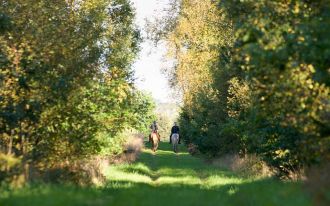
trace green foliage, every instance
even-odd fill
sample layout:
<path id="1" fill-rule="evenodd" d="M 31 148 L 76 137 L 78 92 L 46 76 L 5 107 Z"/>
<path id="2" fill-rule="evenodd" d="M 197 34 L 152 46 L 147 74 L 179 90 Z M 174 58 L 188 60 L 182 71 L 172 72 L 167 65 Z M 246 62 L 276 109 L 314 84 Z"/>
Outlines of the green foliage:
<path id="1" fill-rule="evenodd" d="M 154 114 L 155 107 L 155 103 L 151 96 L 149 94 L 145 94 L 138 91 L 136 91 L 133 98 L 132 99 L 130 104 L 129 107 L 130 112 L 132 115 L 130 118 L 130 124 L 132 128 L 144 134 L 149 134 L 150 130 L 150 124 L 155 118 L 155 112 Z"/>
<path id="2" fill-rule="evenodd" d="M 101 155 L 117 155 L 122 153 L 124 148 L 124 144 L 125 144 L 128 137 L 129 132 L 124 131 L 123 133 L 117 134 L 115 138 L 111 136 L 107 133 L 98 133 L 100 141 L 102 144 L 102 148 L 100 152 Z"/>
<path id="3" fill-rule="evenodd" d="M 165 38 L 169 43 L 171 56 L 177 60 L 172 72 L 172 80 L 182 91 L 184 104 L 180 119 L 183 135 L 187 143 L 195 143 L 201 151 L 212 156 L 230 153 L 256 153 L 277 169 L 282 176 L 311 165 L 329 161 L 329 118 L 330 110 L 329 81 L 330 77 L 328 56 L 330 45 L 326 32 L 330 28 L 329 14 L 330 8 L 327 1 L 251 1 L 230 1 L 224 0 L 214 1 L 206 0 L 204 1 L 181 1 L 175 25 Z"/>
<path id="4" fill-rule="evenodd" d="M 177 122 L 178 117 L 179 113 L 179 107 L 177 104 L 173 103 L 162 103 L 158 102 L 156 108 L 156 120 L 158 124 L 158 131 L 163 141 L 169 141 L 170 134 L 171 132 L 172 126 L 174 126 L 174 122 Z"/>
<path id="5" fill-rule="evenodd" d="M 147 130 L 147 124 L 152 118 L 153 103 L 151 99 L 138 91 L 133 84 L 133 73 L 131 67 L 133 61 L 139 49 L 140 35 L 133 22 L 134 12 L 129 0 L 94 0 L 74 1 L 17 0 L 13 1 L 0 1 L 0 153 L 6 153 L 22 160 L 22 167 L 30 164 L 42 171 L 68 161 L 90 156 L 104 151 L 104 146 L 117 148 L 121 146 L 121 141 L 109 140 L 117 137 L 124 129 L 133 128 L 143 131 Z M 0 167 L 0 173 L 5 171 Z"/>
<path id="6" fill-rule="evenodd" d="M 4 182 L 6 183 L 11 182 L 14 180 L 15 176 L 19 175 L 21 171 L 20 170 L 21 158 L 18 158 L 12 155 L 8 155 L 1 152 L 0 153 L 0 182 Z"/>
<path id="7" fill-rule="evenodd" d="M 156 120 L 158 124 L 158 131 L 162 139 L 164 139 L 164 141 L 169 141 L 169 137 L 171 132 L 171 129 L 173 125 L 173 123 L 169 117 L 166 114 L 162 113 L 158 113 L 157 116 L 157 120 Z"/>

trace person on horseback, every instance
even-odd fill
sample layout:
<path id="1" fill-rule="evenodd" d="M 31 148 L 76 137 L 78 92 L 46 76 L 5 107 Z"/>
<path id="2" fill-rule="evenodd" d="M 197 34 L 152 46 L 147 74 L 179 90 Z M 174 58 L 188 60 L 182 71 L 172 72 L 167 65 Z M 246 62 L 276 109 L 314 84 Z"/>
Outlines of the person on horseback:
<path id="1" fill-rule="evenodd" d="M 149 136 L 149 142 L 151 142 L 151 135 L 152 133 L 156 133 L 158 137 L 158 138 L 160 142 L 160 136 L 158 132 L 158 126 L 156 121 L 152 121 L 154 122 L 150 125 L 151 133 Z"/>
<path id="2" fill-rule="evenodd" d="M 171 138 L 172 134 L 177 133 L 175 134 L 179 134 L 179 127 L 177 126 L 177 122 L 174 122 L 174 125 L 171 130 L 170 138 L 170 142 L 169 142 L 171 145 L 172 141 L 171 143 Z M 179 143 L 177 144 L 181 144 L 180 140 L 182 139 L 179 137 Z"/>

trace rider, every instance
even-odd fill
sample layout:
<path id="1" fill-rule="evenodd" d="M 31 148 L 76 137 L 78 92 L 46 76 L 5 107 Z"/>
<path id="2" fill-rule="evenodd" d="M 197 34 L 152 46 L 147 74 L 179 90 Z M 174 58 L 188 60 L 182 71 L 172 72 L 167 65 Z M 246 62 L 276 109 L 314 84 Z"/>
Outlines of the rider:
<path id="1" fill-rule="evenodd" d="M 158 132 L 158 126 L 156 121 L 152 121 L 154 122 L 150 125 L 151 133 L 155 133 L 157 134 L 159 140 L 160 140 L 160 136 Z M 151 134 L 149 136 L 149 143 L 151 139 Z"/>
<path id="2" fill-rule="evenodd" d="M 179 127 L 177 126 L 177 122 L 174 122 L 174 125 L 171 130 L 170 141 L 170 145 L 171 143 L 171 138 L 172 134 L 176 133 L 179 134 Z M 181 141 L 180 143 L 181 139 L 179 135 L 179 144 L 181 144 Z"/>

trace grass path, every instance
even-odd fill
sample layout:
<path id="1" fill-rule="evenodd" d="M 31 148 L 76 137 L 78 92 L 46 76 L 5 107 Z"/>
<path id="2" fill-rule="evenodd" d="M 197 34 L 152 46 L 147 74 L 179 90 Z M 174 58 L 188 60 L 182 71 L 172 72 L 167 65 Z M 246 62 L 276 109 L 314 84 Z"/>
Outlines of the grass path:
<path id="1" fill-rule="evenodd" d="M 154 155 L 149 149 L 143 150 L 137 162 L 130 164 L 111 166 L 105 171 L 108 181 L 106 185 L 99 188 L 76 188 L 72 187 L 43 185 L 38 187 L 36 186 L 22 190 L 11 192 L 6 195 L 0 196 L 0 205 L 93 205 L 130 206 L 139 205 L 143 206 L 180 205 L 194 205 L 198 206 L 215 205 L 225 205 L 250 206 L 261 205 L 266 206 L 279 205 L 283 206 L 288 205 L 306 206 L 311 204 L 307 195 L 303 192 L 302 187 L 299 183 L 286 183 L 270 179 L 262 180 L 256 180 L 239 177 L 228 171 L 218 169 L 205 163 L 200 159 L 190 156 L 180 145 L 180 153 L 176 154 L 172 153 L 169 143 L 161 143 L 158 151 Z"/>

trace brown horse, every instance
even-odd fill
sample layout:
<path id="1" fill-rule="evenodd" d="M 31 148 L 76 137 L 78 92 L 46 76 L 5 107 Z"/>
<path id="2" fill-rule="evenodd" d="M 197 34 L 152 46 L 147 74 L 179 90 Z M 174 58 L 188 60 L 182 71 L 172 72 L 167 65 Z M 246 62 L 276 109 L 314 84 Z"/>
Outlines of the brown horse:
<path id="1" fill-rule="evenodd" d="M 152 146 L 152 150 L 155 152 L 157 149 L 159 144 L 160 138 L 159 134 L 155 133 L 157 132 L 152 132 L 150 136 L 150 138 Z"/>

